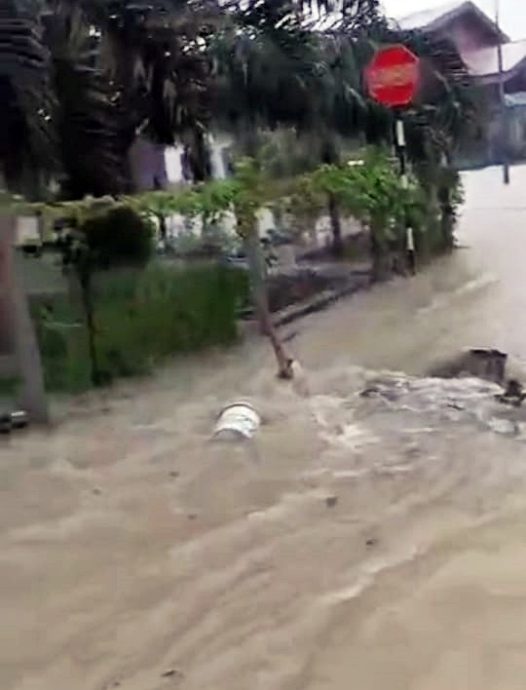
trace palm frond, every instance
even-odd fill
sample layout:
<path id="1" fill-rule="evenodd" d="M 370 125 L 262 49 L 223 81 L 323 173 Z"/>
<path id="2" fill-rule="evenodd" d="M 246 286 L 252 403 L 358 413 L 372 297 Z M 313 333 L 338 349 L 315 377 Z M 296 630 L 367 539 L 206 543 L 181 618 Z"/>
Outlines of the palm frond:
<path id="1" fill-rule="evenodd" d="M 54 102 L 49 77 L 49 54 L 42 40 L 42 28 L 38 15 L 30 14 L 31 3 L 5 1 L 0 8 L 0 119 L 2 123 L 0 138 L 0 159 L 7 181 L 16 186 L 23 177 L 32 171 L 37 174 L 40 169 L 52 167 L 54 145 L 53 134 Z"/>
<path id="2" fill-rule="evenodd" d="M 53 83 L 58 100 L 57 117 L 59 131 L 61 159 L 64 171 L 64 193 L 74 198 L 87 194 L 99 195 L 126 191 L 124 162 L 128 141 L 126 116 L 120 107 L 120 94 L 115 85 L 100 69 L 98 57 L 98 37 L 94 36 L 81 8 L 57 7 L 46 23 L 45 39 L 51 51 Z"/>
<path id="3" fill-rule="evenodd" d="M 123 105 L 137 127 L 160 143 L 171 144 L 185 131 L 199 122 L 205 122 L 207 115 L 205 104 L 210 67 L 205 48 L 207 37 L 214 32 L 214 24 L 218 19 L 218 5 L 212 0 L 194 0 L 187 2 L 180 0 L 107 0 L 82 1 L 88 17 L 101 34 L 100 51 L 111 79 L 118 85 Z"/>

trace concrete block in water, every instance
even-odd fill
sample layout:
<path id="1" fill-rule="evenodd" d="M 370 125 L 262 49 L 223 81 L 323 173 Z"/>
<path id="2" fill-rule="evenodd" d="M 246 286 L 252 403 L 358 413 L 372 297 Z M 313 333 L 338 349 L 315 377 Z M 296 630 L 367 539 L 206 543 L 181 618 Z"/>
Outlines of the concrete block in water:
<path id="1" fill-rule="evenodd" d="M 450 378 L 473 377 L 479 378 L 500 384 L 505 380 L 508 355 L 496 349 L 484 348 L 473 348 L 463 352 L 456 356 L 442 362 L 435 366 L 430 370 L 429 375 L 436 378 Z"/>

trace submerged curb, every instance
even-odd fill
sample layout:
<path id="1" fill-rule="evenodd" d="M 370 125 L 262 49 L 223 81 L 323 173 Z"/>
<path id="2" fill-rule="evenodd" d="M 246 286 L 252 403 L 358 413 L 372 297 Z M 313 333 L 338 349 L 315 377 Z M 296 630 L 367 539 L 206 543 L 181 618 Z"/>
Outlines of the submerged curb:
<path id="1" fill-rule="evenodd" d="M 344 285 L 336 289 L 325 290 L 309 300 L 302 301 L 289 306 L 273 315 L 273 319 L 276 326 L 282 326 L 287 325 L 305 316 L 321 311 L 340 299 L 366 289 L 371 286 L 371 281 L 372 271 L 367 269 L 367 270 L 353 272 Z"/>

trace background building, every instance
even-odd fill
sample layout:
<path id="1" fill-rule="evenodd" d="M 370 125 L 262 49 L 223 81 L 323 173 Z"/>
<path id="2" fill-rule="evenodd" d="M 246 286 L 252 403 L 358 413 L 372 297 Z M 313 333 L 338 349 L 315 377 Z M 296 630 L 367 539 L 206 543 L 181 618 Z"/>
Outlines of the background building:
<path id="1" fill-rule="evenodd" d="M 476 152 L 474 163 L 487 164 L 502 162 L 503 153 L 513 160 L 526 159 L 526 40 L 512 41 L 499 28 L 494 21 L 470 0 L 412 14 L 397 21 L 402 29 L 424 31 L 453 42 L 460 54 L 475 85 L 480 87 L 487 110 L 487 123 L 484 136 L 484 146 Z M 499 68 L 498 45 L 502 45 L 503 65 L 502 73 L 507 107 L 503 117 L 499 94 Z"/>

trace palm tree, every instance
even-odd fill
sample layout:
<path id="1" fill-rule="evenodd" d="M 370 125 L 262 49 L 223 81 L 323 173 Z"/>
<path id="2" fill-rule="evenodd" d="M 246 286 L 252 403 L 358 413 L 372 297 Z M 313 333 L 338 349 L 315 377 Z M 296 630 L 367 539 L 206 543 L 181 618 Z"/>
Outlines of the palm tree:
<path id="1" fill-rule="evenodd" d="M 38 2 L 34 0 L 6 0 L 0 8 L 0 117 L 2 124 L 0 135 L 0 162 L 2 175 L 8 186 L 18 191 L 25 187 L 33 195 L 37 194 L 40 182 L 38 172 L 44 165 L 52 170 L 55 166 L 55 143 L 53 135 L 53 117 L 55 105 L 49 77 L 50 55 L 42 40 L 43 27 L 38 17 Z"/>
<path id="2" fill-rule="evenodd" d="M 209 112 L 206 106 L 209 91 L 206 80 L 211 73 L 210 62 L 201 42 L 211 30 L 215 3 L 202 0 L 209 13 L 205 22 L 203 11 L 196 11 L 197 2 L 158 2 L 85 0 L 6 0 L 0 11 L 0 86 L 2 121 L 10 126 L 3 128 L 0 153 L 4 174 L 11 187 L 28 189 L 27 178 L 30 171 L 50 173 L 63 179 L 65 196 L 126 192 L 126 154 L 137 133 L 141 132 L 162 143 L 171 144 L 177 138 L 191 140 L 194 150 L 203 147 Z M 31 186 L 36 194 L 36 181 Z"/>
<path id="3" fill-rule="evenodd" d="M 344 148 L 343 141 L 358 140 L 359 145 L 364 143 L 364 124 L 367 118 L 367 102 L 363 94 L 362 83 L 363 68 L 373 54 L 373 50 L 370 40 L 362 37 L 361 33 L 354 35 L 349 23 L 353 16 L 354 31 L 358 31 L 355 22 L 364 21 L 373 25 L 376 20 L 376 3 L 373 3 L 369 15 L 364 12 L 363 5 L 356 8 L 358 14 L 348 15 L 345 24 L 345 28 L 339 27 L 334 31 L 328 32 L 319 38 L 320 51 L 325 70 L 322 86 L 318 94 L 312 129 L 316 132 L 320 142 L 322 164 L 341 165 Z M 342 256 L 344 251 L 340 209 L 335 195 L 328 192 L 328 211 L 333 237 L 332 250 L 336 257 Z"/>
<path id="4" fill-rule="evenodd" d="M 206 138 L 210 116 L 209 102 L 212 74 L 212 68 L 207 50 L 208 42 L 223 14 L 215 0 L 150 0 L 146 2 L 139 0 L 68 0 L 82 5 L 88 20 L 100 35 L 100 52 L 102 61 L 117 93 L 119 105 L 128 117 L 134 135 L 138 133 L 160 144 L 173 145 L 176 140 L 183 143 L 190 149 L 195 179 L 199 181 L 207 177 Z"/>
<path id="5" fill-rule="evenodd" d="M 138 132 L 162 144 L 185 143 L 196 180 L 208 177 L 207 132 L 219 128 L 231 131 L 244 143 L 245 153 L 254 153 L 257 130 L 292 126 L 300 136 L 319 139 L 320 160 L 337 163 L 341 137 L 376 141 L 390 138 L 388 115 L 366 101 L 362 87 L 362 70 L 379 42 L 402 40 L 436 61 L 436 53 L 441 58 L 440 79 L 448 85 L 448 95 L 459 91 L 457 76 L 463 72 L 453 51 L 427 44 L 425 36 L 390 31 L 382 17 L 377 0 L 323 0 L 307 2 L 297 0 L 121 0 L 5 0 L 0 15 L 0 84 L 4 120 L 12 125 L 4 130 L 1 152 L 3 165 L 11 184 L 26 170 L 62 171 L 64 192 L 69 196 L 125 191 L 127 182 L 126 153 Z M 429 126 L 448 135 L 454 121 L 443 117 L 442 99 L 436 99 L 436 111 Z M 337 250 L 340 246 L 337 210 L 329 199 Z M 320 27 L 318 17 L 332 10 L 334 19 Z M 461 108 L 454 119 L 460 122 Z"/>
<path id="6" fill-rule="evenodd" d="M 173 144 L 176 140 L 185 143 L 196 181 L 204 179 L 210 174 L 205 135 L 212 127 L 228 125 L 228 130 L 251 132 L 261 126 L 272 128 L 284 124 L 313 129 L 320 121 L 313 95 L 327 79 L 314 34 L 306 23 L 307 19 L 342 5 L 348 16 L 353 8 L 360 15 L 377 0 L 316 1 L 286 0 L 147 0 L 20 0 L 9 0 L 4 16 L 2 77 L 3 103 L 14 103 L 15 107 L 4 106 L 7 121 L 12 122 L 24 146 L 14 145 L 14 140 L 4 143 L 2 157 L 10 170 L 24 158 L 19 152 L 26 149 L 33 168 L 41 168 L 34 160 L 38 153 L 44 164 L 52 159 L 42 151 L 45 139 L 63 168 L 66 195 L 123 191 L 126 185 L 125 153 L 138 132 L 162 144 Z M 54 131 L 58 138 L 51 145 L 50 136 Z M 33 59 L 24 61 L 31 49 Z"/>
<path id="7" fill-rule="evenodd" d="M 67 198 L 80 198 L 86 194 L 97 196 L 108 194 L 119 194 L 128 191 L 127 151 L 134 137 L 134 130 L 122 107 L 119 90 L 102 68 L 99 55 L 100 39 L 90 26 L 82 10 L 78 7 L 69 7 L 61 3 L 48 0 L 49 12 L 44 15 L 44 39 L 51 55 L 51 78 L 57 104 L 55 120 L 59 143 L 59 153 L 62 166 L 62 194 Z"/>
<path id="8" fill-rule="evenodd" d="M 100 69 L 97 52 L 97 37 L 92 34 L 81 10 L 68 7 L 52 0 L 11 1 L 0 12 L 0 82 L 2 121 L 8 125 L 2 128 L 0 155 L 5 178 L 8 186 L 31 197 L 46 195 L 47 182 L 52 178 L 63 181 L 63 193 L 71 198 L 86 195 L 125 192 L 125 121 L 121 116 L 115 91 Z"/>
<path id="9" fill-rule="evenodd" d="M 210 47 L 217 66 L 217 84 L 215 92 L 214 124 L 221 129 L 233 132 L 237 141 L 243 143 L 243 154 L 255 156 L 257 150 L 258 133 L 261 129 L 294 128 L 299 137 L 315 143 L 319 162 L 334 164 L 339 162 L 343 139 L 358 138 L 363 131 L 367 106 L 362 91 L 362 68 L 373 52 L 370 41 L 363 40 L 360 33 L 381 20 L 377 0 L 348 0 L 329 23 L 330 29 L 318 30 L 321 21 L 305 22 L 305 15 L 287 13 L 287 3 L 250 3 L 245 12 L 239 11 L 236 21 L 217 33 Z M 335 254 L 342 254 L 341 226 L 335 197 L 328 195 L 328 206 L 333 230 Z M 332 4 L 324 10 L 335 8 Z"/>

